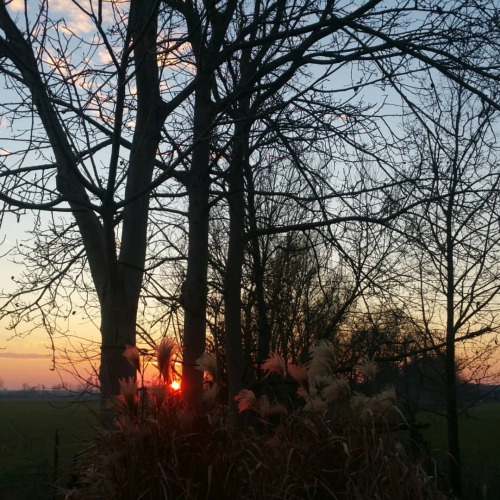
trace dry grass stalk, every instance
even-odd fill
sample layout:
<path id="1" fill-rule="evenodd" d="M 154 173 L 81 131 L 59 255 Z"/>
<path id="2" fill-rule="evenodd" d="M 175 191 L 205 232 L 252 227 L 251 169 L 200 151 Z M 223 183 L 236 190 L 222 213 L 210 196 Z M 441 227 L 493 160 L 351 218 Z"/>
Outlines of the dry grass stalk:
<path id="1" fill-rule="evenodd" d="M 140 372 L 140 354 L 139 349 L 135 346 L 133 346 L 127 345 L 125 350 L 123 354 L 132 367 L 138 372 Z"/>
<path id="2" fill-rule="evenodd" d="M 164 337 L 157 348 L 157 365 L 161 376 L 166 383 L 170 384 L 172 380 L 172 373 L 173 369 L 172 362 L 176 349 L 176 344 L 175 340 L 171 338 Z"/>
<path id="3" fill-rule="evenodd" d="M 371 381 L 375 380 L 378 369 L 378 367 L 374 360 L 374 355 L 371 359 L 368 357 L 364 358 L 360 363 L 355 366 L 355 370 L 356 369 L 369 380 Z"/>
<path id="4" fill-rule="evenodd" d="M 319 375 L 331 375 L 335 373 L 335 368 L 337 364 L 337 359 L 333 345 L 325 340 L 321 340 L 318 344 L 310 349 L 311 361 L 308 370 L 310 377 L 315 377 Z"/>

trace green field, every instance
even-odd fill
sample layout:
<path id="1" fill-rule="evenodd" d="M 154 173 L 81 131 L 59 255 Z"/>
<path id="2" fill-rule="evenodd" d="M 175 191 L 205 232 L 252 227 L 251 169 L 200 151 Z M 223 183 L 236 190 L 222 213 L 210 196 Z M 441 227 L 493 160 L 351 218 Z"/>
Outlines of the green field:
<path id="1" fill-rule="evenodd" d="M 51 499 L 53 491 L 55 438 L 56 430 L 59 437 L 59 467 L 56 475 L 61 486 L 68 482 L 67 472 L 75 455 L 88 447 L 91 442 L 93 428 L 97 422 L 96 413 L 98 402 L 84 404 L 58 400 L 5 400 L 0 400 L 0 500 L 40 500 Z M 464 478 L 467 494 L 464 498 L 500 499 L 500 445 L 498 428 L 500 421 L 500 403 L 488 403 L 472 409 L 460 417 L 460 429 L 464 468 Z M 423 433 L 434 456 L 441 462 L 446 455 L 446 428 L 444 418 L 422 413 L 420 420 L 431 425 Z"/>
<path id="2" fill-rule="evenodd" d="M 56 478 L 61 485 L 68 481 L 67 472 L 75 455 L 89 446 L 93 428 L 97 420 L 95 416 L 96 402 L 83 404 L 62 400 L 36 400 L 32 399 L 20 400 L 1 399 L 0 404 L 0 499 L 5 500 L 42 499 L 50 497 L 51 489 L 48 485 Z M 57 451 L 58 469 L 54 470 L 56 459 L 56 431 L 58 436 L 59 444 Z"/>
<path id="3" fill-rule="evenodd" d="M 470 409 L 459 418 L 459 428 L 462 452 L 464 457 L 488 463 L 496 463 L 500 465 L 500 435 L 499 431 L 500 419 L 500 403 L 487 403 Z M 433 451 L 437 453 L 446 449 L 446 423 L 444 417 L 428 414 L 421 418 L 424 422 L 432 424 L 430 428 L 424 432 L 425 437 L 429 440 Z"/>
<path id="4" fill-rule="evenodd" d="M 464 498 L 483 498 L 495 500 L 500 499 L 500 403 L 493 402 L 480 405 L 469 410 L 459 418 L 459 426 L 463 471 L 464 487 L 466 495 Z M 446 462 L 446 445 L 447 441 L 446 428 L 446 422 L 444 418 L 433 414 L 421 414 L 420 422 L 430 424 L 429 428 L 423 431 L 424 438 L 428 441 L 433 456 L 440 462 Z"/>

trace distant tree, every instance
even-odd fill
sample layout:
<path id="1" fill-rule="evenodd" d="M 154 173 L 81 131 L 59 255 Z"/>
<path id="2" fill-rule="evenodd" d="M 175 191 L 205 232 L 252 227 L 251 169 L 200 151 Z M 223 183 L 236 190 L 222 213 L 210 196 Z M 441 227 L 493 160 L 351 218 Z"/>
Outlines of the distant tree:
<path id="1" fill-rule="evenodd" d="M 458 424 L 457 393 L 456 340 L 474 339 L 487 334 L 498 335 L 500 325 L 496 303 L 500 292 L 500 229 L 497 222 L 500 212 L 500 193 L 499 152 L 496 133 L 495 114 L 491 107 L 470 96 L 462 87 L 439 81 L 439 92 L 435 92 L 425 108 L 428 117 L 418 125 L 409 125 L 412 139 L 409 164 L 420 169 L 421 179 L 414 187 L 412 196 L 424 202 L 401 218 L 399 227 L 409 243 L 397 269 L 412 270 L 414 276 L 408 276 L 403 287 L 410 291 L 408 306 L 413 315 L 419 310 L 420 320 L 427 344 L 435 346 L 435 355 L 443 358 L 451 479 L 451 488 L 459 495 L 461 491 L 461 467 Z"/>

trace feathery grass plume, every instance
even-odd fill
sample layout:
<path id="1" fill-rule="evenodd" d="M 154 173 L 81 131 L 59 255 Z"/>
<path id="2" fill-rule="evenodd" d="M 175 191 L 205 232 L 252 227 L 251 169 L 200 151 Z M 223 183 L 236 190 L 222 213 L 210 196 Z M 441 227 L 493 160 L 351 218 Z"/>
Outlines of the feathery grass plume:
<path id="1" fill-rule="evenodd" d="M 123 355 L 127 360 L 132 367 L 137 371 L 140 371 L 140 354 L 139 349 L 135 346 L 131 346 L 127 344 L 125 349 L 123 353 Z"/>
<path id="2" fill-rule="evenodd" d="M 325 374 L 317 374 L 313 379 L 314 384 L 316 388 L 321 389 L 333 383 L 335 377 L 333 375 Z"/>
<path id="3" fill-rule="evenodd" d="M 337 359 L 335 354 L 333 345 L 326 340 L 322 340 L 315 346 L 311 347 L 310 351 L 311 357 L 311 361 L 309 367 L 309 376 L 315 377 L 318 375 L 328 375 L 333 373 L 337 363 Z"/>
<path id="4" fill-rule="evenodd" d="M 350 396 L 350 388 L 349 383 L 345 377 L 338 377 L 332 378 L 330 383 L 324 386 L 321 392 L 322 395 L 327 402 L 336 401 Z"/>
<path id="5" fill-rule="evenodd" d="M 119 379 L 120 393 L 117 397 L 118 400 L 121 405 L 131 411 L 135 411 L 138 405 L 139 399 L 136 382 L 133 377 L 126 378 L 128 379 L 122 378 Z"/>
<path id="6" fill-rule="evenodd" d="M 263 395 L 258 398 L 257 403 L 258 403 L 257 412 L 263 420 L 267 420 L 268 415 L 270 414 L 271 404 L 269 399 L 267 395 Z"/>
<path id="7" fill-rule="evenodd" d="M 213 405 L 216 401 L 219 390 L 217 383 L 212 383 L 209 387 L 204 389 L 202 396 L 202 400 L 210 405 Z"/>
<path id="8" fill-rule="evenodd" d="M 365 376 L 368 380 L 372 381 L 375 379 L 378 369 L 378 367 L 374 360 L 375 354 L 371 359 L 368 357 L 364 358 L 360 363 L 355 366 L 356 369 Z"/>
<path id="9" fill-rule="evenodd" d="M 359 393 L 355 393 L 351 398 L 350 402 L 353 413 L 359 416 L 364 423 L 370 423 L 381 416 L 385 416 L 387 412 L 395 407 L 396 401 L 396 395 L 394 387 L 389 387 L 371 397 L 369 397 Z"/>
<path id="10" fill-rule="evenodd" d="M 370 425 L 375 417 L 367 407 L 368 397 L 354 394 L 353 401 L 359 400 L 361 412 L 339 420 L 322 398 L 315 396 L 316 380 L 310 380 L 311 395 L 306 402 L 306 408 L 291 408 L 277 424 L 270 414 L 281 412 L 283 407 L 265 395 L 257 400 L 252 391 L 243 391 L 239 394 L 243 406 L 256 412 L 257 416 L 268 418 L 259 428 L 245 427 L 238 435 L 228 431 L 225 413 L 220 410 L 203 412 L 202 418 L 175 398 L 171 398 L 165 385 L 166 401 L 161 412 L 155 412 L 154 405 L 140 405 L 133 417 L 124 406 L 120 408 L 124 416 L 114 430 L 97 435 L 96 447 L 91 449 L 78 466 L 82 470 L 78 475 L 79 489 L 71 499 L 113 498 L 154 500 L 158 498 L 238 498 L 252 500 L 259 498 L 275 499 L 288 498 L 341 498 L 345 500 L 356 500 L 362 498 L 395 498 L 443 500 L 436 487 L 434 479 L 426 475 L 417 458 L 403 450 L 386 431 L 381 419 L 380 426 Z M 384 390 L 378 398 L 385 401 L 394 395 Z M 323 376 L 324 382 L 338 380 Z M 148 393 L 152 398 L 155 391 L 152 387 Z"/>
<path id="11" fill-rule="evenodd" d="M 394 387 L 389 387 L 371 397 L 368 402 L 368 407 L 372 410 L 375 415 L 384 415 L 387 411 L 395 406 L 396 402 L 396 393 Z"/>
<path id="12" fill-rule="evenodd" d="M 257 399 L 253 391 L 245 389 L 242 389 L 233 399 L 237 401 L 238 407 L 238 411 L 241 413 L 247 410 L 252 409 L 258 409 L 258 404 Z"/>
<path id="13" fill-rule="evenodd" d="M 273 352 L 267 360 L 262 363 L 261 368 L 265 373 L 266 371 L 265 377 L 269 376 L 271 373 L 275 373 L 279 375 L 284 378 L 286 377 L 286 364 L 284 359 L 282 355 Z"/>
<path id="14" fill-rule="evenodd" d="M 274 414 L 283 415 L 287 415 L 287 410 L 285 406 L 278 402 L 273 402 L 272 404 L 267 395 L 262 395 L 264 396 L 259 397 L 257 401 L 258 405 L 257 412 L 263 420 L 267 420 L 268 416 Z"/>
<path id="15" fill-rule="evenodd" d="M 288 373 L 294 380 L 298 382 L 299 386 L 297 394 L 302 397 L 309 395 L 310 391 L 309 377 L 307 369 L 302 365 L 289 364 L 288 369 Z"/>
<path id="16" fill-rule="evenodd" d="M 175 340 L 171 338 L 166 337 L 161 340 L 159 347 L 157 345 L 157 358 L 158 368 L 163 379 L 167 384 L 171 384 L 172 374 L 172 359 L 175 352 L 176 348 Z"/>
<path id="17" fill-rule="evenodd" d="M 205 372 L 209 374 L 212 380 L 217 380 L 217 360 L 216 355 L 205 352 L 196 360 L 196 369 Z"/>
<path id="18" fill-rule="evenodd" d="M 363 394 L 356 392 L 352 395 L 352 396 L 350 400 L 351 409 L 352 409 L 354 413 L 360 413 L 365 410 L 368 406 L 369 397 Z"/>

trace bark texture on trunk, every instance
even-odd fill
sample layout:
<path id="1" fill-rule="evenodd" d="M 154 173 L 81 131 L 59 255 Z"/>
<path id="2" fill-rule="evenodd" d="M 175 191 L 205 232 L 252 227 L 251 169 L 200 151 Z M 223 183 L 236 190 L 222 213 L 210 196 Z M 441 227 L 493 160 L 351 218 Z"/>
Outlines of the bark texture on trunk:
<path id="1" fill-rule="evenodd" d="M 129 300 L 123 289 L 118 289 L 106 291 L 101 302 L 101 334 L 102 338 L 101 353 L 101 363 L 99 373 L 99 377 L 101 388 L 101 408 L 104 422 L 107 426 L 112 422 L 113 416 L 112 408 L 113 399 L 119 392 L 119 383 L 120 379 L 136 378 L 135 370 L 123 355 L 126 345 L 135 345 L 136 337 L 136 325 L 137 303 Z"/>

